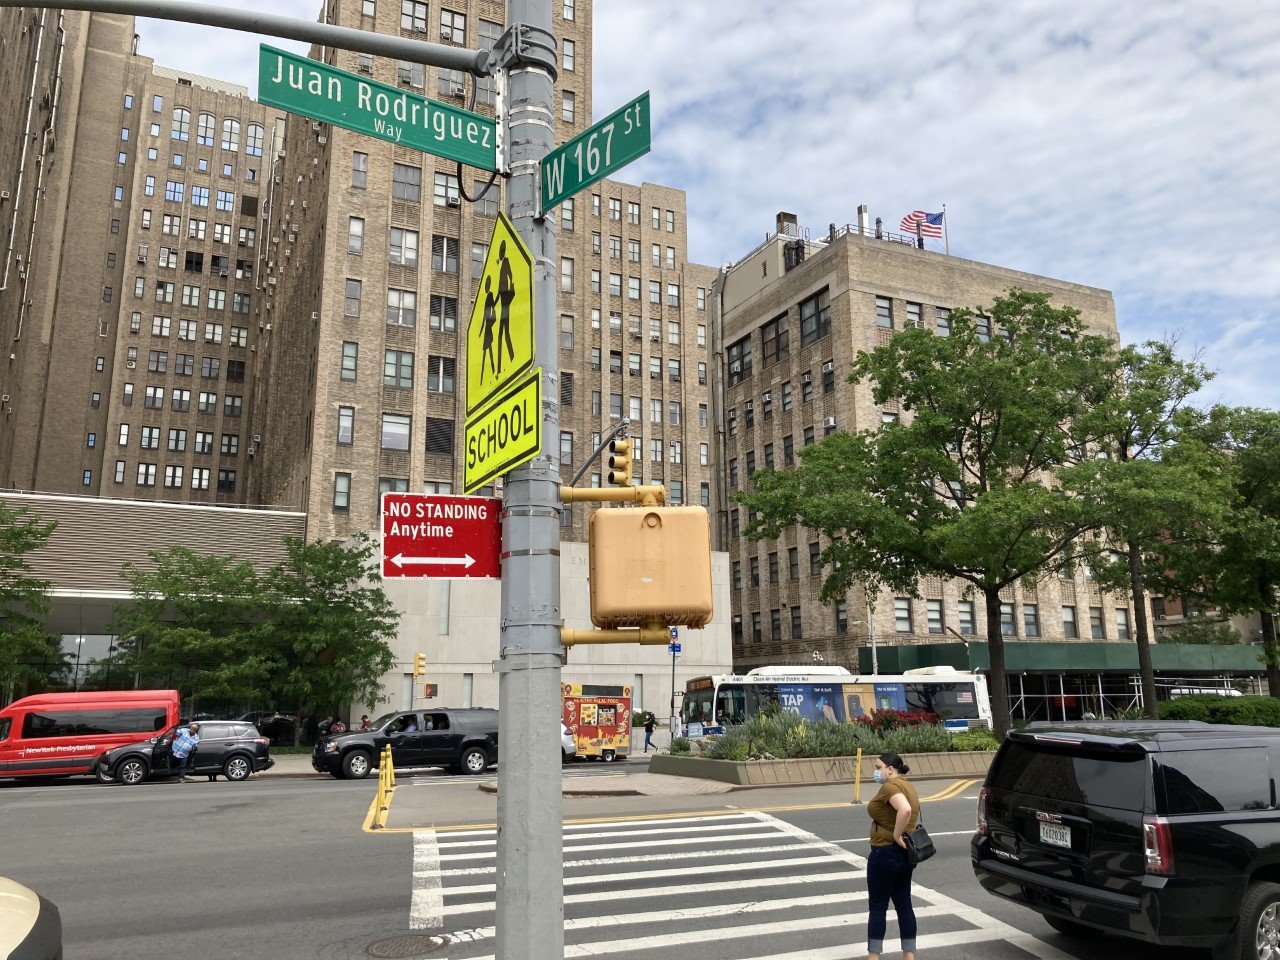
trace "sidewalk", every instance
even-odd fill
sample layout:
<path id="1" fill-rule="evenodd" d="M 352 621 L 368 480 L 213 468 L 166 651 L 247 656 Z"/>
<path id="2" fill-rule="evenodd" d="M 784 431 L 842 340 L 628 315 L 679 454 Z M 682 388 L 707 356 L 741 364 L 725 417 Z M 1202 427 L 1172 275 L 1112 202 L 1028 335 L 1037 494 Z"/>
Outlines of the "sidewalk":
<path id="1" fill-rule="evenodd" d="M 318 773 L 311 767 L 311 754 L 278 754 L 273 757 L 275 761 L 271 769 L 255 775 L 260 777 L 275 778 L 298 778 L 309 777 L 313 778 L 328 777 L 327 774 Z"/>

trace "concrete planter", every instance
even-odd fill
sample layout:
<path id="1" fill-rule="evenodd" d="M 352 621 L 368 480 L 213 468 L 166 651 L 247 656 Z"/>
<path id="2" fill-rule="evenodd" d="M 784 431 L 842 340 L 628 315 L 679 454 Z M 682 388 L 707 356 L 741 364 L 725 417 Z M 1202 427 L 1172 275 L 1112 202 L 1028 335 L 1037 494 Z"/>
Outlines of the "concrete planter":
<path id="1" fill-rule="evenodd" d="M 733 761 L 660 753 L 651 758 L 649 769 L 650 773 L 709 779 L 742 786 L 793 785 L 852 782 L 854 778 L 854 757 L 809 759 Z M 911 754 L 903 758 L 910 768 L 911 780 L 985 777 L 995 751 L 972 751 Z M 864 754 L 862 774 L 864 782 L 871 782 L 872 757 Z"/>

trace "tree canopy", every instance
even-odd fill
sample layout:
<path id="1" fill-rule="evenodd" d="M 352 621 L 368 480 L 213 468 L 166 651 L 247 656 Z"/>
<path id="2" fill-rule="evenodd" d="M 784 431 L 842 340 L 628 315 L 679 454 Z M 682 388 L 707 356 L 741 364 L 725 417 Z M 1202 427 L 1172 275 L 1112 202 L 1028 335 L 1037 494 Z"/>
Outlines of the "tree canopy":
<path id="1" fill-rule="evenodd" d="M 826 538 L 824 600 L 836 600 L 859 582 L 917 596 L 920 579 L 931 574 L 960 579 L 984 600 L 991 665 L 991 687 L 996 733 L 1003 738 L 1009 723 L 999 592 L 1021 581 L 1031 582 L 1071 560 L 1072 546 L 1083 533 L 1099 529 L 1106 518 L 1089 484 L 1092 472 L 1079 470 L 1082 454 L 1097 442 L 1097 426 L 1089 415 L 1105 395 L 1115 371 L 1114 342 L 1085 328 L 1076 309 L 1052 306 L 1048 295 L 1014 289 L 982 311 L 954 310 L 949 337 L 920 329 L 901 330 L 885 346 L 857 355 L 849 380 L 867 386 L 877 407 L 897 401 L 907 418 L 870 429 L 836 433 L 801 452 L 801 464 L 793 470 L 754 474 L 754 490 L 738 495 L 754 516 L 747 533 L 755 539 L 774 538 L 796 523 L 817 531 Z"/>
<path id="2" fill-rule="evenodd" d="M 49 610 L 52 583 L 34 576 L 27 555 L 48 544 L 57 525 L 53 522 L 43 522 L 25 510 L 0 501 L 0 704 L 10 702 L 21 688 L 30 683 L 45 685 L 66 670 L 67 658 L 61 649 L 59 639 L 44 626 L 44 619 Z"/>

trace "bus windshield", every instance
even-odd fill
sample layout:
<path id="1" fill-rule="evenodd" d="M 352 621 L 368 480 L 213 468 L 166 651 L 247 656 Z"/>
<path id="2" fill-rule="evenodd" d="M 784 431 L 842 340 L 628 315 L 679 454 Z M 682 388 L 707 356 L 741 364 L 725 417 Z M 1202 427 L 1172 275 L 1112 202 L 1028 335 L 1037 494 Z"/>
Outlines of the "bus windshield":
<path id="1" fill-rule="evenodd" d="M 714 691 L 711 687 L 706 689 L 692 690 L 687 691 L 682 703 L 682 719 L 684 723 L 696 723 L 710 724 L 712 720 L 712 706 Z"/>

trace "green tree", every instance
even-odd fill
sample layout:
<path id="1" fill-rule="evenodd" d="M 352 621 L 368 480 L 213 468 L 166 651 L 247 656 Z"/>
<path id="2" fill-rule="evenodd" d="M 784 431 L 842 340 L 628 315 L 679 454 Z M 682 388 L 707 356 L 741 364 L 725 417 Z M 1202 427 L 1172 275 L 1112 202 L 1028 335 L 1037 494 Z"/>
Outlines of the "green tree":
<path id="1" fill-rule="evenodd" d="M 1134 630 L 1145 713 L 1158 720 L 1155 680 L 1150 647 L 1151 633 L 1147 615 L 1146 548 L 1151 544 L 1200 527 L 1226 508 L 1229 491 L 1212 453 L 1179 430 L 1188 401 L 1213 375 L 1196 360 L 1183 360 L 1176 355 L 1176 342 L 1150 341 L 1139 346 L 1127 346 L 1116 353 L 1116 372 L 1108 381 L 1110 389 L 1085 420 L 1105 458 L 1081 458 L 1085 469 L 1094 471 L 1094 493 L 1110 514 L 1105 538 L 1085 538 L 1075 545 L 1079 556 L 1087 558 L 1103 589 L 1132 596 L 1134 613 Z M 1180 518 L 1171 526 L 1171 515 Z M 1124 548 L 1113 552 L 1111 544 Z"/>
<path id="2" fill-rule="evenodd" d="M 831 569 L 824 583 L 823 600 L 841 599 L 857 581 L 918 595 L 919 578 L 933 574 L 964 580 L 984 600 L 995 732 L 1003 739 L 1010 723 L 999 591 L 1019 582 L 1033 580 L 1067 561 L 1076 538 L 1101 526 L 1102 510 L 1073 472 L 1079 450 L 1093 440 L 1085 420 L 1104 393 L 1115 363 L 1112 340 L 1086 331 L 1075 309 L 1051 306 L 1048 295 L 1014 289 L 981 312 L 953 311 L 950 337 L 919 329 L 905 329 L 875 351 L 857 355 L 850 381 L 868 383 L 876 405 L 898 400 L 911 419 L 870 430 L 835 434 L 802 452 L 802 464 L 794 470 L 756 473 L 753 491 L 738 497 L 756 516 L 747 529 L 753 539 L 774 538 L 796 523 L 818 531 L 830 541 L 821 558 Z"/>
<path id="3" fill-rule="evenodd" d="M 1205 523 L 1188 525 L 1179 535 L 1155 543 L 1156 560 L 1165 592 L 1197 600 L 1227 616 L 1260 612 L 1264 658 L 1271 695 L 1280 697 L 1280 652 L 1277 648 L 1275 613 L 1280 574 L 1280 411 L 1216 406 L 1209 411 L 1189 415 L 1188 440 L 1214 452 L 1217 468 L 1230 487 L 1229 507 Z M 1170 520 L 1181 527 L 1181 519 L 1175 515 Z"/>
<path id="4" fill-rule="evenodd" d="M 1195 617 L 1187 622 L 1166 631 L 1164 635 L 1164 642 L 1180 644 L 1220 645 L 1240 645 L 1243 641 L 1241 635 L 1228 623 L 1201 617 Z"/>
<path id="5" fill-rule="evenodd" d="M 388 641 L 395 636 L 400 616 L 383 591 L 371 541 L 362 534 L 348 544 L 287 540 L 288 558 L 270 571 L 267 578 L 271 594 L 271 630 L 277 665 L 271 681 L 281 703 L 298 705 L 299 721 L 295 722 L 295 744 L 300 737 L 300 713 L 333 709 L 352 702 L 375 704 L 380 697 L 382 678 L 396 663 Z"/>
<path id="6" fill-rule="evenodd" d="M 61 649 L 59 641 L 43 624 L 50 607 L 51 582 L 33 577 L 27 555 L 45 546 L 51 538 L 57 523 L 41 521 L 24 509 L 14 508 L 0 500 L 0 704 L 11 702 L 17 690 L 29 683 L 45 683 L 65 670 L 67 658 Z"/>
<path id="7" fill-rule="evenodd" d="M 120 638 L 113 668 L 134 673 L 135 685 L 177 688 L 193 713 L 200 702 L 218 707 L 234 707 L 259 697 L 277 664 L 265 616 L 269 606 L 264 585 L 250 563 L 227 557 L 203 555 L 176 545 L 166 552 L 151 551 L 153 571 L 127 565 L 123 573 L 133 593 L 132 602 L 116 606 L 116 631 Z"/>

